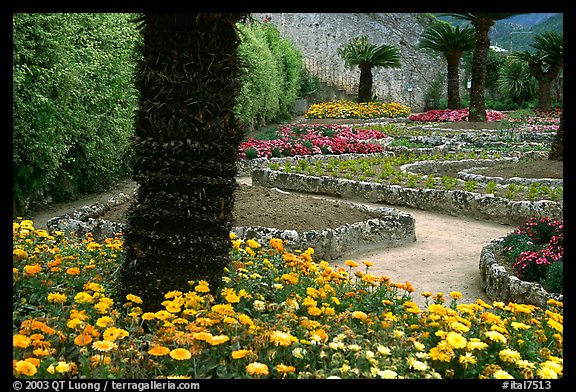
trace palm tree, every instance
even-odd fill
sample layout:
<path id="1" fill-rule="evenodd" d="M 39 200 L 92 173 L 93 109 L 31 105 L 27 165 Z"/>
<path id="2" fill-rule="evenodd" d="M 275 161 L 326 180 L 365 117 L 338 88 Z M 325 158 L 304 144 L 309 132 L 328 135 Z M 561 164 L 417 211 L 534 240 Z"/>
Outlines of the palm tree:
<path id="1" fill-rule="evenodd" d="M 525 61 L 528 65 L 530 72 L 538 82 L 538 109 L 547 110 L 552 109 L 552 93 L 553 83 L 560 73 L 563 67 L 563 35 L 555 32 L 545 32 L 537 35 L 530 46 L 537 50 L 535 53 L 526 52 L 515 52 L 510 56 L 519 60 Z"/>
<path id="2" fill-rule="evenodd" d="M 475 32 L 475 45 L 473 53 L 472 66 L 472 73 L 471 77 L 472 81 L 470 92 L 469 121 L 474 122 L 486 122 L 486 112 L 484 95 L 485 91 L 486 71 L 486 61 L 490 44 L 488 32 L 497 20 L 505 19 L 518 14 L 514 13 L 450 13 L 445 15 L 467 20 L 474 26 Z"/>
<path id="3" fill-rule="evenodd" d="M 461 109 L 459 89 L 459 68 L 460 60 L 464 52 L 474 49 L 475 43 L 474 30 L 472 27 L 461 29 L 443 21 L 437 21 L 429 26 L 423 33 L 419 43 L 419 47 L 433 50 L 444 54 L 447 62 L 447 85 L 448 109 Z"/>
<path id="4" fill-rule="evenodd" d="M 383 67 L 398 68 L 401 66 L 400 61 L 400 54 L 398 49 L 391 45 L 379 45 L 369 44 L 367 36 L 360 36 L 350 40 L 343 46 L 338 49 L 338 53 L 344 61 L 346 66 L 350 68 L 358 66 L 360 70 L 360 77 L 358 93 L 358 103 L 372 101 L 372 86 L 373 82 L 372 67 Z"/>
<path id="5" fill-rule="evenodd" d="M 500 93 L 511 98 L 513 102 L 519 104 L 531 100 L 536 94 L 536 80 L 531 74 L 526 63 L 512 59 L 509 59 L 500 70 L 497 82 Z"/>
<path id="6" fill-rule="evenodd" d="M 229 237 L 234 199 L 237 148 L 243 136 L 242 129 L 233 113 L 236 95 L 240 88 L 237 49 L 239 41 L 235 24 L 246 16 L 238 13 L 202 14 L 171 13 L 167 14 L 146 13 L 139 20 L 143 36 L 142 59 L 136 77 L 136 85 L 140 95 L 139 107 L 137 111 L 133 147 L 132 177 L 139 185 L 135 199 L 126 215 L 124 262 L 121 268 L 119 290 L 121 295 L 132 294 L 141 296 L 144 301 L 143 309 L 158 309 L 166 292 L 173 290 L 188 290 L 190 280 L 206 280 L 213 289 L 218 288 L 224 268 L 227 264 L 230 246 Z"/>

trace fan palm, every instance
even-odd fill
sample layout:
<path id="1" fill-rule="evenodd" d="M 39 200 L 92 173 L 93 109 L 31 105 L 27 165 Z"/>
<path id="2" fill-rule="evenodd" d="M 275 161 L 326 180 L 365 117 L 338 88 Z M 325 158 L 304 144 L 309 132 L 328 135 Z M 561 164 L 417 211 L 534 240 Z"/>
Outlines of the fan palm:
<path id="1" fill-rule="evenodd" d="M 360 36 L 350 40 L 343 46 L 338 49 L 338 53 L 344 61 L 346 66 L 350 68 L 358 66 L 360 70 L 360 77 L 358 93 L 358 102 L 368 102 L 372 100 L 372 88 L 373 82 L 372 67 L 383 67 L 398 68 L 401 66 L 400 61 L 400 54 L 398 49 L 391 45 L 378 45 L 370 44 L 366 36 Z"/>
<path id="2" fill-rule="evenodd" d="M 545 32 L 537 35 L 530 46 L 537 50 L 535 53 L 526 52 L 515 52 L 510 56 L 519 60 L 525 61 L 528 65 L 530 72 L 538 82 L 538 109 L 548 110 L 552 108 L 552 89 L 554 81 L 560 73 L 563 67 L 563 35 L 555 32 Z"/>
<path id="3" fill-rule="evenodd" d="M 530 73 L 527 65 L 523 62 L 510 59 L 500 70 L 498 80 L 498 88 L 501 94 L 511 97 L 512 101 L 519 104 L 531 100 L 536 95 L 536 80 Z"/>
<path id="4" fill-rule="evenodd" d="M 126 220 L 124 262 L 120 271 L 120 295 L 133 294 L 143 297 L 143 309 L 158 309 L 166 292 L 173 290 L 188 290 L 190 280 L 205 280 L 214 289 L 218 288 L 224 268 L 228 264 L 229 242 L 234 198 L 237 148 L 244 134 L 233 113 L 236 95 L 240 88 L 237 49 L 239 43 L 236 24 L 245 14 L 146 14 L 142 15 L 140 27 L 143 35 L 142 59 L 136 78 L 136 85 L 140 94 L 133 145 L 132 177 L 139 185 L 136 196 L 127 213 Z"/>
<path id="5" fill-rule="evenodd" d="M 488 52 L 490 46 L 489 35 L 490 28 L 494 25 L 497 20 L 505 19 L 518 14 L 514 13 L 452 13 L 443 15 L 456 17 L 456 18 L 470 21 L 475 30 L 475 45 L 473 53 L 472 66 L 472 73 L 471 77 L 472 81 L 470 93 L 469 121 L 474 122 L 486 122 L 486 112 L 484 95 L 485 91 L 486 71 L 486 63 Z"/>
<path id="6" fill-rule="evenodd" d="M 474 49 L 475 43 L 474 29 L 470 27 L 462 29 L 461 28 L 442 21 L 437 21 L 429 26 L 423 33 L 419 43 L 419 47 L 433 50 L 444 54 L 447 62 L 447 85 L 448 109 L 461 109 L 459 89 L 459 66 L 460 60 L 464 52 Z"/>

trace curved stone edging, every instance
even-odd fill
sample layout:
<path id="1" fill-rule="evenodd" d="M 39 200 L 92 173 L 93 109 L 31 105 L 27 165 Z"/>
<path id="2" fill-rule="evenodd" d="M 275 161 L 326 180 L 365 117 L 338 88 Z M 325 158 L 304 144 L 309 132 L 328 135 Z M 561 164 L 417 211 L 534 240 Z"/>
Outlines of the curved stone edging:
<path id="1" fill-rule="evenodd" d="M 491 194 L 483 194 L 459 190 L 446 190 L 405 188 L 397 185 L 388 185 L 323 176 L 319 177 L 293 173 L 288 173 L 266 169 L 255 169 L 252 173 L 252 182 L 261 186 L 311 193 L 325 194 L 351 200 L 360 200 L 368 202 L 410 207 L 430 211 L 445 213 L 455 216 L 466 216 L 476 219 L 489 220 L 503 224 L 509 224 L 516 225 L 521 224 L 531 217 L 549 217 L 555 219 L 563 219 L 563 207 L 562 203 L 547 200 L 531 201 L 519 201 L 498 197 Z"/>
<path id="2" fill-rule="evenodd" d="M 551 298 L 559 301 L 563 301 L 563 294 L 558 294 L 548 293 L 540 284 L 521 280 L 515 276 L 508 273 L 505 267 L 498 263 L 496 256 L 502 249 L 503 236 L 490 242 L 488 245 L 484 246 L 481 252 L 479 266 L 482 284 L 487 295 L 492 301 L 510 302 L 528 304 L 532 304 L 544 308 L 546 307 L 546 302 Z"/>
<path id="3" fill-rule="evenodd" d="M 294 230 L 282 230 L 274 228 L 260 227 L 234 227 L 231 232 L 241 239 L 246 239 L 268 240 L 272 238 L 286 239 L 285 249 L 292 250 L 313 247 L 317 258 L 329 260 L 335 259 L 350 251 L 365 248 L 377 247 L 381 248 L 401 246 L 416 241 L 414 218 L 410 214 L 391 208 L 374 208 L 343 201 L 336 202 L 368 213 L 372 218 L 365 221 L 344 225 L 335 229 L 311 230 L 300 234 Z M 61 217 L 54 217 L 48 221 L 47 226 L 50 232 L 61 231 L 68 235 L 83 236 L 92 232 L 94 239 L 99 240 L 123 232 L 125 227 L 124 223 L 109 221 L 95 217 L 103 212 L 112 205 L 127 201 L 128 195 L 121 194 L 117 197 L 109 199 L 107 203 L 100 203 L 83 207 Z"/>
<path id="4" fill-rule="evenodd" d="M 485 167 L 485 166 L 481 167 L 472 167 L 461 170 L 457 173 L 457 177 L 465 181 L 470 180 L 486 183 L 493 181 L 494 182 L 501 185 L 510 184 L 529 185 L 533 183 L 538 183 L 545 186 L 559 187 L 563 186 L 563 179 L 543 178 L 527 178 L 513 177 L 507 178 L 491 176 L 486 176 L 470 172 Z"/>

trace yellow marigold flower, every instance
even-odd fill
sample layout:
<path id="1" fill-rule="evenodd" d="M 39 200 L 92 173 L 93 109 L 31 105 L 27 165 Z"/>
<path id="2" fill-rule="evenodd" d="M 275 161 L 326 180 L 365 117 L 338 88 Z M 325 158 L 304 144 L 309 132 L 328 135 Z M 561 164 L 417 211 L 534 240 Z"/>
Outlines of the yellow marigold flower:
<path id="1" fill-rule="evenodd" d="M 477 350 L 475 349 L 481 350 L 487 348 L 488 346 L 489 345 L 481 341 L 477 338 L 472 338 L 468 341 L 467 346 L 467 350 Z"/>
<path id="2" fill-rule="evenodd" d="M 451 292 L 450 293 L 450 297 L 456 300 L 461 299 L 462 297 L 462 293 L 461 293 L 457 291 L 453 291 Z"/>
<path id="3" fill-rule="evenodd" d="M 322 314 L 322 309 L 321 309 L 316 306 L 311 306 L 307 308 L 307 313 L 312 316 L 318 316 Z"/>
<path id="4" fill-rule="evenodd" d="M 102 246 L 96 242 L 92 241 L 86 245 L 86 249 L 89 250 L 93 250 L 100 249 Z"/>
<path id="5" fill-rule="evenodd" d="M 269 374 L 269 369 L 267 365 L 259 362 L 252 362 L 246 366 L 246 370 L 248 374 L 253 375 L 264 375 L 264 376 Z"/>
<path id="6" fill-rule="evenodd" d="M 25 275 L 31 275 L 31 276 L 39 273 L 40 271 L 41 273 L 42 268 L 39 263 L 34 263 L 36 264 L 28 265 L 24 266 L 24 271 Z"/>
<path id="7" fill-rule="evenodd" d="M 425 292 L 421 292 L 420 295 L 426 298 L 430 297 L 431 295 L 432 297 L 432 293 L 428 291 L 423 291 Z"/>
<path id="8" fill-rule="evenodd" d="M 74 298 L 74 301 L 78 303 L 92 303 L 94 300 L 93 296 L 88 293 L 84 292 L 78 292 Z"/>
<path id="9" fill-rule="evenodd" d="M 513 328 L 517 330 L 525 330 L 531 328 L 531 327 L 523 323 L 519 322 L 511 322 L 510 325 Z"/>
<path id="10" fill-rule="evenodd" d="M 22 249 L 17 248 L 13 250 L 13 260 L 18 261 L 22 260 L 23 259 L 27 259 L 28 257 L 28 255 L 26 251 Z"/>
<path id="11" fill-rule="evenodd" d="M 24 360 L 20 360 L 15 363 L 14 367 L 17 374 L 20 374 L 28 376 L 34 376 L 37 372 L 37 368 L 35 365 L 28 361 Z"/>
<path id="12" fill-rule="evenodd" d="M 103 335 L 105 340 L 114 341 L 129 336 L 129 332 L 125 330 L 120 328 L 113 327 L 109 327 L 104 331 Z"/>
<path id="13" fill-rule="evenodd" d="M 175 359 L 176 360 L 185 360 L 190 359 L 192 355 L 190 351 L 184 348 L 177 348 L 172 350 L 171 350 L 169 354 L 171 358 Z"/>
<path id="14" fill-rule="evenodd" d="M 563 333 L 563 325 L 550 318 L 548 319 L 547 320 L 547 325 L 557 331 L 561 333 Z"/>
<path id="15" fill-rule="evenodd" d="M 174 317 L 171 313 L 165 310 L 161 310 L 154 313 L 156 319 L 164 321 Z"/>
<path id="16" fill-rule="evenodd" d="M 325 341 L 328 339 L 328 335 L 324 329 L 317 329 L 310 332 L 311 338 L 312 340 L 319 341 Z"/>
<path id="17" fill-rule="evenodd" d="M 281 375 L 285 375 L 289 373 L 293 373 L 297 370 L 296 369 L 294 366 L 286 365 L 281 363 L 281 364 L 276 365 L 276 367 L 275 368 L 277 372 L 283 374 Z"/>
<path id="18" fill-rule="evenodd" d="M 296 342 L 299 340 L 297 338 L 293 336 L 289 333 L 277 330 L 270 332 L 270 336 L 269 338 L 271 342 L 278 346 L 283 346 L 285 347 L 290 345 L 294 342 Z"/>
<path id="19" fill-rule="evenodd" d="M 234 359 L 239 359 L 244 358 L 252 352 L 251 350 L 241 349 L 240 350 L 236 350 L 231 353 L 231 357 Z"/>
<path id="20" fill-rule="evenodd" d="M 393 379 L 397 378 L 398 374 L 394 371 L 389 369 L 387 369 L 378 373 L 381 378 L 384 379 Z"/>
<path id="21" fill-rule="evenodd" d="M 235 312 L 231 304 L 216 304 L 211 307 L 211 310 L 215 312 L 224 316 L 230 316 L 235 314 Z"/>
<path id="22" fill-rule="evenodd" d="M 253 324 L 253 320 L 248 316 L 244 314 L 239 314 L 237 317 L 239 322 L 244 325 L 248 324 L 249 325 Z"/>
<path id="23" fill-rule="evenodd" d="M 117 348 L 118 347 L 116 343 L 107 340 L 103 340 L 101 341 L 95 341 L 92 345 L 92 346 L 95 350 L 103 352 L 107 352 Z"/>
<path id="24" fill-rule="evenodd" d="M 448 343 L 451 348 L 462 348 L 466 347 L 467 343 L 467 339 L 459 333 L 452 331 L 451 331 L 447 333 L 445 338 L 447 343 Z"/>
<path id="25" fill-rule="evenodd" d="M 231 240 L 235 240 L 237 237 L 237 235 L 235 233 L 231 232 L 229 233 L 229 237 Z"/>
<path id="26" fill-rule="evenodd" d="M 353 260 L 345 260 L 345 264 L 350 267 L 353 268 L 358 267 L 358 263 Z"/>
<path id="27" fill-rule="evenodd" d="M 217 336 L 213 336 L 209 341 L 208 339 L 208 343 L 214 346 L 222 344 L 230 340 L 230 338 L 226 335 L 215 335 Z"/>
<path id="28" fill-rule="evenodd" d="M 358 319 L 364 322 L 368 319 L 368 315 L 365 313 L 361 311 L 353 311 L 352 313 L 352 317 L 356 319 Z"/>
<path id="29" fill-rule="evenodd" d="M 429 366 L 425 363 L 414 358 L 409 358 L 407 361 L 409 368 L 416 370 L 423 371 L 427 369 L 428 367 Z"/>
<path id="30" fill-rule="evenodd" d="M 548 298 L 547 304 L 553 306 L 563 307 L 563 302 L 555 300 L 556 299 L 551 298 L 549 300 Z"/>
<path id="31" fill-rule="evenodd" d="M 248 239 L 246 242 L 247 245 L 251 248 L 257 249 L 260 248 L 261 245 L 255 240 L 253 239 Z"/>
<path id="32" fill-rule="evenodd" d="M 17 335 L 13 335 L 13 347 L 23 348 L 27 348 L 31 343 L 31 339 L 28 337 L 24 335 L 20 334 L 15 334 Z"/>
<path id="33" fill-rule="evenodd" d="M 142 301 L 141 297 L 132 294 L 128 294 L 127 296 L 126 294 L 126 299 L 131 302 L 138 304 L 142 304 L 143 300 Z"/>
<path id="34" fill-rule="evenodd" d="M 143 320 L 151 320 L 155 319 L 155 313 L 149 312 L 145 312 L 147 313 L 143 313 L 142 316 L 141 316 Z"/>
<path id="35" fill-rule="evenodd" d="M 487 331 L 483 333 L 491 340 L 495 342 L 500 342 L 504 344 L 506 344 L 507 341 L 505 336 L 500 333 L 496 331 Z"/>
<path id="36" fill-rule="evenodd" d="M 493 375 L 493 378 L 498 379 L 514 379 L 514 377 L 504 370 L 502 369 L 498 370 L 496 370 Z"/>
<path id="37" fill-rule="evenodd" d="M 92 338 L 89 334 L 83 333 L 81 333 L 75 337 L 74 342 L 77 346 L 83 346 L 91 343 L 93 339 Z"/>
<path id="38" fill-rule="evenodd" d="M 543 366 L 545 367 L 541 367 L 537 370 L 537 374 L 539 378 L 544 379 L 557 379 L 559 378 L 557 372 L 550 368 L 551 367 Z"/>
<path id="39" fill-rule="evenodd" d="M 221 292 L 221 293 L 225 298 L 227 302 L 232 303 L 238 303 L 240 300 L 240 298 L 236 293 L 235 289 L 231 288 L 224 288 Z"/>
<path id="40" fill-rule="evenodd" d="M 424 350 L 426 346 L 422 343 L 417 341 L 414 341 L 413 344 L 415 348 L 419 351 L 423 351 Z"/>
<path id="41" fill-rule="evenodd" d="M 114 320 L 109 316 L 105 316 L 98 318 L 96 324 L 99 327 L 104 328 L 114 323 Z"/>
<path id="42" fill-rule="evenodd" d="M 294 273 L 290 273 L 288 274 L 283 274 L 281 277 L 281 281 L 282 279 L 285 283 L 286 284 L 294 284 L 298 283 L 298 275 Z"/>
<path id="43" fill-rule="evenodd" d="M 163 356 L 168 354 L 169 352 L 170 354 L 170 349 L 166 347 L 162 346 L 154 346 L 148 350 L 148 354 L 155 356 Z"/>
<path id="44" fill-rule="evenodd" d="M 272 247 L 276 250 L 279 251 L 283 251 L 283 240 L 278 238 L 271 238 L 269 242 Z"/>
<path id="45" fill-rule="evenodd" d="M 33 354 L 38 357 L 47 356 L 51 355 L 50 354 L 49 350 L 45 348 L 38 348 L 34 350 L 33 349 Z M 44 343 L 46 343 L 45 341 Z"/>
<path id="46" fill-rule="evenodd" d="M 503 349 L 499 351 L 499 357 L 502 361 L 506 362 L 515 363 L 522 359 L 521 355 L 518 351 L 510 349 Z"/>
<path id="47" fill-rule="evenodd" d="M 362 263 L 367 267 L 373 267 L 374 265 L 374 263 L 369 261 L 363 260 Z"/>
<path id="48" fill-rule="evenodd" d="M 459 322 L 455 321 L 451 323 L 450 324 L 450 328 L 457 332 L 461 333 L 465 333 L 469 331 L 470 329 L 469 327 Z"/>
<path id="49" fill-rule="evenodd" d="M 167 303 L 165 305 L 166 310 L 171 313 L 179 313 L 181 310 L 181 308 L 179 304 L 174 302 L 175 301 L 167 301 Z"/>
<path id="50" fill-rule="evenodd" d="M 209 285 L 206 281 L 202 280 L 200 281 L 199 281 L 198 285 L 195 286 L 194 290 L 201 293 L 206 293 L 210 291 L 209 289 Z"/>
<path id="51" fill-rule="evenodd" d="M 471 364 L 476 364 L 477 360 L 476 357 L 471 354 L 472 353 L 467 352 L 466 354 L 462 355 L 459 356 L 458 361 L 458 362 L 462 364 L 466 367 Z"/>

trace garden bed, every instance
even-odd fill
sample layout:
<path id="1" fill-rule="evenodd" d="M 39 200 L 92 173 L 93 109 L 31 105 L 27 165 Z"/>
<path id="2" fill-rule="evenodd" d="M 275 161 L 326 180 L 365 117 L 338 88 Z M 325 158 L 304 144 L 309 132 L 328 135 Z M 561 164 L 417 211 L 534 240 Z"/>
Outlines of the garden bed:
<path id="1" fill-rule="evenodd" d="M 541 284 L 533 282 L 524 281 L 516 277 L 501 261 L 502 245 L 503 237 L 494 240 L 484 247 L 481 252 L 479 266 L 483 287 L 488 297 L 493 301 L 510 302 L 535 305 L 544 308 L 549 299 L 552 299 L 563 302 L 563 294 L 548 293 Z"/>
<path id="2" fill-rule="evenodd" d="M 414 220 L 411 215 L 391 208 L 372 208 L 341 201 L 330 201 L 309 196 L 298 195 L 262 187 L 242 185 L 236 195 L 235 225 L 232 231 L 238 238 L 246 240 L 251 238 L 261 240 L 268 240 L 272 238 L 281 238 L 287 241 L 286 248 L 292 250 L 314 248 L 317 257 L 332 260 L 352 250 L 375 247 L 384 248 L 404 245 L 416 241 Z M 90 231 L 98 240 L 124 231 L 124 213 L 134 195 L 120 194 L 106 202 L 85 206 L 62 216 L 49 219 L 47 226 L 50 231 L 58 230 L 70 235 L 84 235 Z"/>

